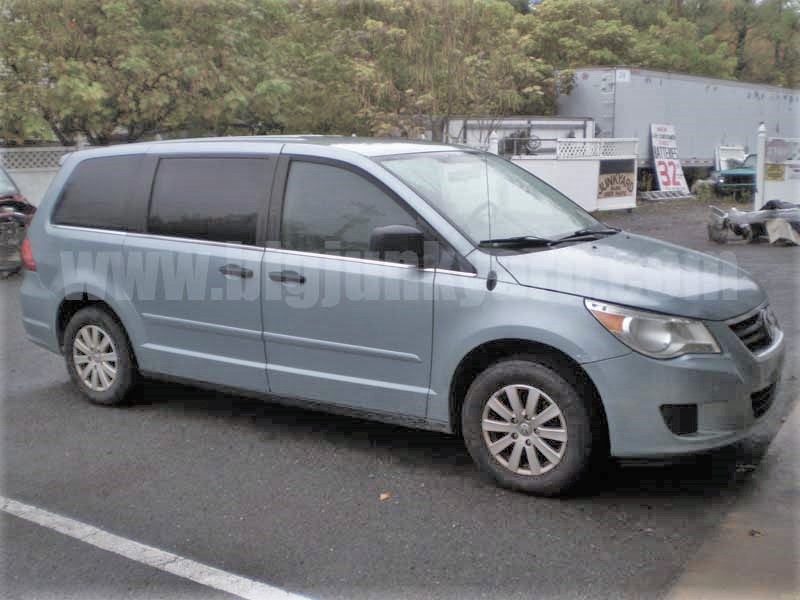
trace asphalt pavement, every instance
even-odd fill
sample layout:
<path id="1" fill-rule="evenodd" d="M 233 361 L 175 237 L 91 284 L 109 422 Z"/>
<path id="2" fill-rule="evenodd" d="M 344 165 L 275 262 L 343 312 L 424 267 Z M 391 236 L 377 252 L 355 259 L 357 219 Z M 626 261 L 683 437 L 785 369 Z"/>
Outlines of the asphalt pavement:
<path id="1" fill-rule="evenodd" d="M 459 438 L 291 408 L 173 384 L 146 383 L 131 408 L 107 408 L 89 405 L 70 383 L 62 359 L 29 343 L 22 334 L 18 305 L 19 277 L 0 282 L 0 312 L 4 319 L 0 350 L 2 495 L 168 552 L 298 594 L 318 599 L 449 598 L 663 598 L 738 501 L 757 488 L 761 457 L 799 395 L 800 312 L 798 308 L 800 249 L 737 244 L 715 246 L 706 241 L 701 209 L 689 203 L 609 215 L 608 222 L 735 260 L 766 287 L 789 344 L 789 358 L 776 409 L 748 439 L 731 448 L 666 466 L 623 465 L 611 470 L 593 493 L 565 500 L 535 498 L 499 489 L 477 473 Z M 229 596 L 9 515 L 2 515 L 1 596 L 15 599 L 224 598 Z"/>

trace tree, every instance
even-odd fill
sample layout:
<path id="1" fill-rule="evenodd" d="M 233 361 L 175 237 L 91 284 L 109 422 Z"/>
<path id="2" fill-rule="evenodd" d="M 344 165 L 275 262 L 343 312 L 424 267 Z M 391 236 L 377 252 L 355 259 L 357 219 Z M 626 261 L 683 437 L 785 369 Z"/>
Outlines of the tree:
<path id="1" fill-rule="evenodd" d="M 631 53 L 637 37 L 637 30 L 632 26 L 624 23 L 615 4 L 604 0 L 546 0 L 532 13 L 535 21 L 529 53 L 556 67 L 580 67 L 596 65 L 630 64 Z"/>
<path id="2" fill-rule="evenodd" d="M 166 118 L 176 107 L 175 99 L 178 82 L 172 71 L 171 54 L 144 31 L 140 23 L 148 6 L 134 0 L 58 2 L 51 0 L 16 0 L 8 5 L 0 30 L 5 45 L 3 89 L 16 96 L 25 95 L 50 127 L 58 140 L 65 144 L 74 143 L 77 134 L 82 133 L 93 143 L 108 143 L 118 127 L 124 127 L 131 139 L 135 139 Z"/>
<path id="3" fill-rule="evenodd" d="M 730 15 L 730 20 L 733 27 L 735 36 L 734 41 L 734 50 L 736 59 L 736 63 L 734 73 L 737 77 L 742 77 L 747 69 L 746 48 L 748 34 L 756 19 L 756 12 L 754 0 L 736 0 L 733 5 Z"/>
<path id="4" fill-rule="evenodd" d="M 640 36 L 633 51 L 633 64 L 650 68 L 724 78 L 732 77 L 736 66 L 736 58 L 730 55 L 727 44 L 711 35 L 701 36 L 696 25 L 684 18 L 674 19 L 661 12 L 658 24 L 651 25 L 645 34 Z"/>
<path id="5" fill-rule="evenodd" d="M 800 3 L 796 0 L 766 0 L 755 6 L 755 14 L 747 45 L 745 49 L 745 68 L 742 76 L 751 80 L 768 82 L 793 87 L 800 85 Z"/>
<path id="6" fill-rule="evenodd" d="M 163 0 L 5 0 L 0 16 L 3 51 L 0 55 L 0 135 L 8 142 L 48 136 L 68 145 L 81 136 L 96 144 L 142 139 L 153 136 L 291 132 L 386 134 L 416 137 L 429 128 L 440 138 L 445 119 L 459 113 L 492 121 L 509 114 L 552 114 L 558 90 L 569 92 L 573 67 L 623 64 L 795 86 L 800 82 L 800 0 L 546 0 L 533 4 L 520 0 Z"/>
<path id="7" fill-rule="evenodd" d="M 355 27 L 362 33 L 355 38 L 356 46 L 352 56 L 357 91 L 361 102 L 361 113 L 367 120 L 373 133 L 417 136 L 426 128 L 431 128 L 436 138 L 441 136 L 443 123 L 451 116 L 462 113 L 492 117 L 521 111 L 548 112 L 553 111 L 556 86 L 552 67 L 539 59 L 528 56 L 526 50 L 532 43 L 531 31 L 532 17 L 516 13 L 508 3 L 485 0 L 453 0 L 447 3 L 436 0 L 378 0 L 364 5 L 358 13 L 362 20 Z M 341 5 L 343 10 L 352 10 L 352 6 Z"/>

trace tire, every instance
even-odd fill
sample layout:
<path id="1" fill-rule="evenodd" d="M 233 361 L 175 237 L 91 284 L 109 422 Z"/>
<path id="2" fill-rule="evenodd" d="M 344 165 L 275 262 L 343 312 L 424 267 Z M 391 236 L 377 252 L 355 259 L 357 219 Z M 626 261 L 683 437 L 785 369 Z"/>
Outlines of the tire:
<path id="1" fill-rule="evenodd" d="M 125 404 L 138 378 L 138 372 L 128 338 L 123 328 L 108 311 L 95 307 L 87 307 L 76 312 L 67 324 L 64 335 L 64 356 L 70 377 L 83 394 L 93 403 L 108 406 Z M 87 366 L 96 372 L 93 376 L 88 374 Z M 92 338 L 96 335 L 96 345 L 92 346 Z M 77 370 L 81 367 L 83 375 Z"/>
<path id="2" fill-rule="evenodd" d="M 462 433 L 467 449 L 480 470 L 496 481 L 500 486 L 541 496 L 564 495 L 584 482 L 594 461 L 593 452 L 602 446 L 592 433 L 597 430 L 593 421 L 591 405 L 558 373 L 536 361 L 535 357 L 520 357 L 495 363 L 477 376 L 467 391 L 462 409 Z M 515 393 L 520 402 L 516 406 L 524 410 L 526 419 L 515 417 L 516 423 L 509 423 L 513 404 L 510 395 Z M 554 418 L 537 422 L 536 416 L 544 418 L 553 413 L 552 404 L 560 414 Z M 488 431 L 484 429 L 484 419 L 488 419 L 488 428 L 503 426 L 504 431 Z M 495 410 L 498 400 L 507 410 L 505 417 Z M 495 453 L 490 450 L 489 443 L 496 444 L 495 449 L 509 443 L 504 450 Z M 516 452 L 517 468 L 512 470 Z M 566 437 L 562 443 L 554 437 Z M 540 444 L 547 444 L 549 452 Z"/>

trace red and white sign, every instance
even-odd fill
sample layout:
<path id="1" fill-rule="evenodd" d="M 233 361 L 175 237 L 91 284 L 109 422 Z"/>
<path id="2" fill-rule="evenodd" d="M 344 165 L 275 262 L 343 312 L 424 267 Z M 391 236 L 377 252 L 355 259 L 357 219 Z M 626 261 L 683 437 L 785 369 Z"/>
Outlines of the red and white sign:
<path id="1" fill-rule="evenodd" d="M 660 191 L 680 191 L 688 194 L 689 192 L 678 155 L 675 128 L 670 124 L 651 124 L 651 134 L 652 152 L 656 179 Z"/>

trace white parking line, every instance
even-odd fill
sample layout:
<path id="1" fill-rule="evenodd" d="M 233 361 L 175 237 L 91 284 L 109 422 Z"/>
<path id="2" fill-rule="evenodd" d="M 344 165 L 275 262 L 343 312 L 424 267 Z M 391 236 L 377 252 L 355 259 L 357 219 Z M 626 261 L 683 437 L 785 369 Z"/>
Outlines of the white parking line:
<path id="1" fill-rule="evenodd" d="M 76 520 L 0 496 L 0 510 L 11 515 L 24 519 L 91 545 L 122 556 L 131 560 L 215 589 L 249 600 L 309 600 L 305 597 L 300 596 L 272 586 L 243 577 L 131 540 L 116 535 Z"/>

